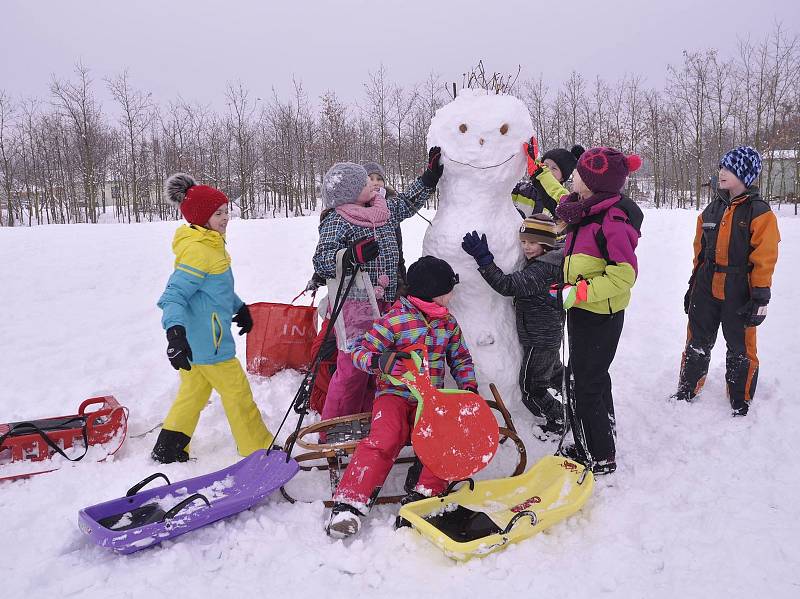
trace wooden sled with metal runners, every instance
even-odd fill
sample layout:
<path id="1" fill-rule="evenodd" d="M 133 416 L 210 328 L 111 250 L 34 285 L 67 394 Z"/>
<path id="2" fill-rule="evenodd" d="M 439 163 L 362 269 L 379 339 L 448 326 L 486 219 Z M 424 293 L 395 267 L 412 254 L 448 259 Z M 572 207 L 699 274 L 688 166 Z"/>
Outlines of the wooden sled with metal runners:
<path id="1" fill-rule="evenodd" d="M 371 413 L 365 412 L 348 416 L 324 420 L 302 428 L 287 438 L 285 447 L 290 448 L 298 447 L 303 451 L 292 457 L 300 466 L 301 471 L 328 470 L 332 495 L 337 487 L 351 456 L 354 452 L 358 442 L 367 437 L 370 431 Z M 510 439 L 517 448 L 518 458 L 515 470 L 508 476 L 516 476 L 524 472 L 527 464 L 527 453 L 524 444 L 518 435 L 510 415 L 495 385 L 491 383 L 490 388 L 494 400 L 487 400 L 488 406 L 500 415 L 500 423 L 499 432 L 501 445 Z M 392 495 L 375 497 L 372 504 L 386 504 L 399 503 L 404 495 Z M 415 456 L 399 456 L 394 464 L 413 464 Z M 326 443 L 320 443 L 306 439 L 321 433 L 326 433 Z M 291 503 L 298 501 L 282 486 L 281 493 Z M 332 507 L 334 502 L 330 500 L 325 500 L 326 507 Z"/>

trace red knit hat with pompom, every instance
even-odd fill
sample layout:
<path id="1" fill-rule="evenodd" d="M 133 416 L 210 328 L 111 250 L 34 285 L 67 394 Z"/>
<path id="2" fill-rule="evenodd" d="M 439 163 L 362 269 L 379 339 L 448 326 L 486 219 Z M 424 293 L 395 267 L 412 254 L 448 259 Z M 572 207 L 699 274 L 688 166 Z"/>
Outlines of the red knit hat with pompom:
<path id="1" fill-rule="evenodd" d="M 183 216 L 190 224 L 205 227 L 211 217 L 219 207 L 229 202 L 228 198 L 221 190 L 205 185 L 198 185 L 192 177 L 184 173 L 176 173 L 168 178 L 165 187 L 165 195 L 171 203 L 178 205 Z"/>
<path id="2" fill-rule="evenodd" d="M 622 189 L 629 174 L 639 169 L 643 162 L 637 154 L 625 155 L 616 149 L 605 147 L 594 147 L 583 153 L 578 161 L 576 168 L 582 180 L 591 191 L 597 193 L 619 193 Z"/>

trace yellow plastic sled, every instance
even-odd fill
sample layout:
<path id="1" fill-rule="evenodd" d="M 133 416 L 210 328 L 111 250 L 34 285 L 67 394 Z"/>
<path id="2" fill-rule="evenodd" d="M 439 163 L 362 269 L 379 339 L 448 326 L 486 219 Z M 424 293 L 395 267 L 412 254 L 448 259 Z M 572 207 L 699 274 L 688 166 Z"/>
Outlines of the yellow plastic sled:
<path id="1" fill-rule="evenodd" d="M 407 504 L 401 508 L 399 515 L 452 559 L 466 561 L 474 557 L 481 557 L 533 536 L 578 511 L 585 503 L 591 494 L 594 484 L 594 475 L 581 464 L 560 456 L 549 456 L 543 458 L 528 471 L 520 475 L 501 479 L 473 482 L 451 493 Z"/>

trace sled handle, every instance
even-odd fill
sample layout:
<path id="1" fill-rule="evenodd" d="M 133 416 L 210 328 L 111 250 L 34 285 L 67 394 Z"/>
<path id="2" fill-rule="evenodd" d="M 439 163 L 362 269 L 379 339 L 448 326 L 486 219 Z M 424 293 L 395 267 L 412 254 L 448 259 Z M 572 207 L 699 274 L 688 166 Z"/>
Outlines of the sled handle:
<path id="1" fill-rule="evenodd" d="M 198 499 L 200 499 L 205 503 L 208 508 L 211 505 L 208 499 L 203 495 L 199 493 L 195 493 L 180 502 L 168 511 L 165 514 L 161 520 L 163 522 L 176 516 L 184 507 Z"/>
<path id="2" fill-rule="evenodd" d="M 511 520 L 506 527 L 502 530 L 500 534 L 505 535 L 509 533 L 513 528 L 519 519 L 528 516 L 531 520 L 531 526 L 533 527 L 538 524 L 538 517 L 534 511 L 525 510 L 516 514 Z"/>
<path id="3" fill-rule="evenodd" d="M 441 494 L 437 497 L 445 497 L 451 493 L 459 483 L 468 482 L 470 491 L 474 491 L 475 483 L 471 477 L 466 479 L 462 479 L 450 482 L 446 490 Z"/>
<path id="4" fill-rule="evenodd" d="M 163 478 L 168 486 L 172 483 L 165 474 L 158 472 L 160 473 L 155 473 L 149 476 L 133 486 L 126 492 L 126 497 L 131 497 L 136 494 L 145 486 L 150 482 L 158 478 Z"/>

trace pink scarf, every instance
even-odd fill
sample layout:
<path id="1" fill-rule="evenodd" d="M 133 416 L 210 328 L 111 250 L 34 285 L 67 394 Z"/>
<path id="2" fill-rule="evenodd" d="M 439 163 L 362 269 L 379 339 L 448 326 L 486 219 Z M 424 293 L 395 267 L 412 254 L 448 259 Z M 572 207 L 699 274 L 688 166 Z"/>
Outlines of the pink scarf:
<path id="1" fill-rule="evenodd" d="M 335 208 L 336 212 L 343 218 L 350 223 L 355 225 L 374 229 L 387 223 L 390 217 L 390 212 L 385 198 L 377 192 L 369 192 L 372 196 L 371 200 L 367 203 L 371 205 L 360 205 L 355 203 L 339 206 Z"/>
<path id="2" fill-rule="evenodd" d="M 423 313 L 432 318 L 445 318 L 449 313 L 447 308 L 433 302 L 429 302 L 410 295 L 406 297 L 412 304 L 423 312 Z"/>

